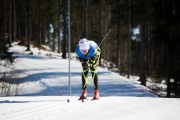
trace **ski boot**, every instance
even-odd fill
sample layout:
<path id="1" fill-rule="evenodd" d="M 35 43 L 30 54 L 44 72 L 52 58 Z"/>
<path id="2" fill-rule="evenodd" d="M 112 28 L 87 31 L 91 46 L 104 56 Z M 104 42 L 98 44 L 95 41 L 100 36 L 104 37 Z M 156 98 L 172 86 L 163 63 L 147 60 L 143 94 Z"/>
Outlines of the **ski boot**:
<path id="1" fill-rule="evenodd" d="M 99 90 L 97 89 L 94 90 L 94 95 L 92 100 L 96 100 L 100 98 L 99 94 Z"/>
<path id="2" fill-rule="evenodd" d="M 87 91 L 88 90 L 84 89 L 83 88 L 82 93 L 79 99 L 80 100 L 88 98 L 87 97 Z"/>

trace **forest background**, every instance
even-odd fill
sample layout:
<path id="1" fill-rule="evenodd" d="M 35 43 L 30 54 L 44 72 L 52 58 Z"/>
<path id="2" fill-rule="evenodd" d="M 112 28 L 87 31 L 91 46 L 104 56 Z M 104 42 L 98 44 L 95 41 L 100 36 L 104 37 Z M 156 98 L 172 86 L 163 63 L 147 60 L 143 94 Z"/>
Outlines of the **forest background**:
<path id="1" fill-rule="evenodd" d="M 62 55 L 62 58 L 66 59 L 68 50 L 68 21 L 70 18 L 71 37 L 71 51 L 73 52 L 80 38 L 86 38 L 94 41 L 99 44 L 109 31 L 111 31 L 103 42 L 100 47 L 102 51 L 101 57 L 100 66 L 109 68 L 110 69 L 117 68 L 116 72 L 129 78 L 130 75 L 137 75 L 141 78 L 139 80 L 142 85 L 146 86 L 147 78 L 151 78 L 156 82 L 161 82 L 165 79 L 167 86 L 167 97 L 174 97 L 180 97 L 180 46 L 179 48 L 180 40 L 180 7 L 180 0 L 101 0 L 70 0 L 70 17 L 68 11 L 68 0 L 1 0 L 0 3 L 0 56 L 1 60 L 9 58 L 10 62 L 13 62 L 12 53 L 8 52 L 8 47 L 10 47 L 12 42 L 19 40 L 27 45 L 27 51 L 31 51 L 30 42 L 44 49 L 42 45 L 50 46 L 51 50 Z M 0 82 L 4 81 L 3 77 L 1 76 Z"/>

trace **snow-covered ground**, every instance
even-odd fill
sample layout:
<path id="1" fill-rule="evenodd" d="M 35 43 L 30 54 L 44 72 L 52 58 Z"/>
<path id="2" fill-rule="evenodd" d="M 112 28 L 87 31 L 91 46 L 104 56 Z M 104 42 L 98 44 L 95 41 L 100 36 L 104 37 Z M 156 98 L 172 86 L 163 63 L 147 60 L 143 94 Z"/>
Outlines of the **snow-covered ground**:
<path id="1" fill-rule="evenodd" d="M 15 55 L 19 56 L 16 60 L 17 71 L 19 71 L 22 78 L 20 85 L 18 87 L 18 96 L 6 97 L 0 97 L 0 120 L 70 120 L 140 120 L 179 120 L 180 106 L 180 99 L 174 98 L 160 98 L 150 92 L 150 90 L 140 85 L 135 82 L 117 74 L 109 71 L 106 69 L 98 67 L 99 80 L 100 96 L 100 100 L 91 101 L 93 94 L 93 86 L 91 76 L 89 73 L 88 95 L 88 99 L 83 102 L 78 100 L 81 93 L 81 64 L 75 60 L 71 60 L 71 95 L 69 96 L 69 72 L 68 68 L 69 63 L 68 59 L 63 59 L 57 54 L 45 51 L 39 50 L 36 48 L 31 48 L 34 55 L 29 55 L 26 51 L 24 53 L 25 47 L 15 45 L 11 50 L 15 52 Z"/>

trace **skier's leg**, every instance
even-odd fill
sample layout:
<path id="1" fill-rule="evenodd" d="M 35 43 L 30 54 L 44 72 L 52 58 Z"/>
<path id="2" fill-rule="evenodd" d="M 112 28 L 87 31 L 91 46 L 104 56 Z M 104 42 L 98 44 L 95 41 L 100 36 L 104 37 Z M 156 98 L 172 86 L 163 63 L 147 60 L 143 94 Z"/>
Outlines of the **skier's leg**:
<path id="1" fill-rule="evenodd" d="M 96 69 L 97 68 L 91 67 L 90 68 L 92 74 L 92 78 L 94 85 L 94 94 L 93 99 L 99 99 L 99 95 L 98 82 L 98 77 Z"/>
<path id="2" fill-rule="evenodd" d="M 94 86 L 94 94 L 93 99 L 99 99 L 99 95 L 98 82 L 98 77 L 96 68 L 99 63 L 100 53 L 101 52 L 99 48 L 98 48 L 94 57 L 90 58 L 90 68 L 92 76 L 92 78 Z"/>
<path id="3" fill-rule="evenodd" d="M 84 69 L 83 67 L 82 74 L 82 89 L 86 89 L 87 88 L 88 80 L 88 73 L 89 69 Z"/>
<path id="4" fill-rule="evenodd" d="M 91 66 L 90 69 L 92 76 L 93 83 L 94 85 L 94 89 L 98 89 L 98 77 L 97 72 L 95 67 Z"/>
<path id="5" fill-rule="evenodd" d="M 83 63 L 82 64 L 83 69 L 82 72 L 82 93 L 79 99 L 83 99 L 87 98 L 87 90 L 86 87 L 87 89 L 88 79 L 88 74 L 89 68 L 87 64 Z"/>
<path id="6" fill-rule="evenodd" d="M 94 89 L 98 89 L 98 77 L 96 68 L 99 63 L 100 53 L 101 52 L 99 47 L 96 51 L 95 55 L 91 58 L 90 58 L 89 62 L 90 60 L 90 68 L 92 76 L 92 78 L 94 85 Z"/>

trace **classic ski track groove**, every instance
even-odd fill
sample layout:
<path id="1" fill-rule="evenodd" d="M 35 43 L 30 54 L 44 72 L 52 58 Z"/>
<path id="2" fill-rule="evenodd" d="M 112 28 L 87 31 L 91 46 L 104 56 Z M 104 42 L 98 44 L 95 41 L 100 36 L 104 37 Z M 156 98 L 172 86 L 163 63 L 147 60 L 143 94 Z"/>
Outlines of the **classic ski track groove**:
<path id="1" fill-rule="evenodd" d="M 2 120 L 8 120 L 6 119 L 13 120 L 19 120 L 24 119 L 22 118 L 28 119 L 28 117 L 32 118 L 32 116 L 36 117 L 34 116 L 38 114 L 49 113 L 47 112 L 51 113 L 51 111 L 56 110 L 60 105 L 60 109 L 62 106 L 70 106 L 70 103 L 69 105 L 67 104 L 61 104 L 63 103 L 67 103 L 65 100 L 63 101 L 60 100 L 59 102 L 58 99 L 55 103 L 51 104 L 44 105 L 43 103 L 43 106 L 39 105 L 36 106 L 36 108 L 34 107 L 29 108 L 28 110 L 26 109 L 27 110 L 18 111 L 14 111 L 11 113 L 7 115 L 1 115 L 0 118 Z"/>
<path id="2" fill-rule="evenodd" d="M 63 114 L 65 112 L 73 111 L 75 109 L 79 109 L 77 108 L 76 108 L 76 104 L 74 104 L 74 102 L 79 104 L 82 105 L 80 104 L 84 105 L 80 102 L 82 101 L 80 99 L 79 103 L 77 99 L 73 99 L 69 98 L 70 102 L 66 102 L 68 101 L 66 99 L 62 100 L 54 100 L 54 103 L 53 104 L 49 104 L 48 103 L 48 99 L 47 102 L 42 101 L 41 103 L 46 103 L 47 103 L 47 105 L 45 104 L 43 104 L 43 107 L 42 104 L 32 107 L 28 108 L 28 111 L 26 108 L 25 110 L 23 109 L 20 111 L 12 111 L 11 113 L 0 115 L 0 120 L 19 120 L 24 119 L 22 120 L 27 120 L 32 119 L 37 117 L 35 116 L 41 114 L 45 114 L 45 113 L 50 115 L 58 113 L 59 114 Z M 87 103 L 92 101 L 90 100 L 84 100 Z M 68 109 L 71 108 L 73 104 L 73 109 Z M 33 102 L 37 102 L 35 101 L 30 101 Z"/>

